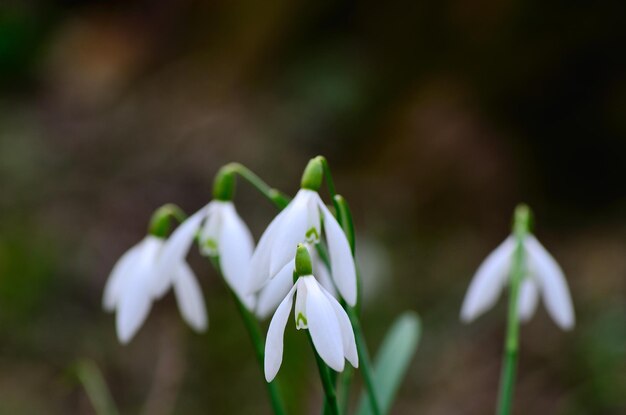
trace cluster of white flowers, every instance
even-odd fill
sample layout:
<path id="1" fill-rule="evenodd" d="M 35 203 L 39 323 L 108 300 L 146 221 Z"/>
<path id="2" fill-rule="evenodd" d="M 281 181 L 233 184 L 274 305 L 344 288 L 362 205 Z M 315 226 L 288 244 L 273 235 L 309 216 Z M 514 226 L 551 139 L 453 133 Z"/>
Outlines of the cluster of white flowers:
<path id="1" fill-rule="evenodd" d="M 201 254 L 217 258 L 225 281 L 243 304 L 261 319 L 276 311 L 268 329 L 265 358 L 265 374 L 268 382 L 274 378 L 282 362 L 283 335 L 294 295 L 296 299 L 295 313 L 297 329 L 309 329 L 312 341 L 320 357 L 335 371 L 343 370 L 345 357 L 354 367 L 358 366 L 355 338 L 349 318 L 337 299 L 342 299 L 350 306 L 355 306 L 357 299 L 356 270 L 349 243 L 341 227 L 315 190 L 303 188 L 288 205 L 270 224 L 262 236 L 256 249 L 249 229 L 237 213 L 231 200 L 214 200 L 184 221 L 166 238 L 150 235 L 123 255 L 115 266 L 105 288 L 103 307 L 109 311 L 116 311 L 117 338 L 123 343 L 130 341 L 147 317 L 153 301 L 162 297 L 172 285 L 183 318 L 196 330 L 201 331 L 207 328 L 207 315 L 201 289 L 192 270 L 186 262 L 187 255 L 195 240 L 198 244 Z M 296 251 L 298 247 L 307 251 L 312 270 L 294 281 Z M 330 265 L 328 269 L 316 250 L 322 241 L 323 234 Z"/>
<path id="2" fill-rule="evenodd" d="M 289 315 L 293 306 L 296 329 L 309 329 L 311 340 L 319 356 L 334 371 L 343 371 L 346 359 L 356 368 L 359 364 L 354 330 L 346 310 L 357 304 L 357 275 L 351 247 L 342 227 L 323 201 L 317 191 L 321 182 L 321 168 L 307 175 L 310 163 L 303 177 L 302 187 L 293 199 L 268 226 L 256 246 L 250 231 L 235 209 L 232 199 L 234 184 L 232 175 L 222 174 L 216 180 L 216 198 L 184 221 L 166 238 L 162 229 L 149 235 L 123 255 L 114 267 L 104 291 L 103 305 L 106 310 L 116 312 L 117 336 L 122 343 L 129 342 L 145 321 L 154 301 L 163 297 L 172 286 L 183 319 L 196 331 L 207 329 L 208 319 L 201 288 L 186 258 L 192 246 L 197 243 L 200 253 L 211 258 L 218 264 L 225 281 L 246 309 L 262 320 L 274 312 L 267 334 L 264 359 L 265 378 L 270 383 L 279 371 L 283 356 L 283 338 Z M 516 249 L 523 251 L 523 268 L 518 305 L 520 320 L 526 321 L 534 314 L 540 293 L 552 318 L 564 330 L 574 326 L 574 311 L 564 275 L 557 263 L 531 233 L 525 232 L 522 237 L 509 236 L 480 266 L 470 285 L 461 310 L 461 320 L 471 321 L 494 305 L 504 287 L 510 283 Z"/>

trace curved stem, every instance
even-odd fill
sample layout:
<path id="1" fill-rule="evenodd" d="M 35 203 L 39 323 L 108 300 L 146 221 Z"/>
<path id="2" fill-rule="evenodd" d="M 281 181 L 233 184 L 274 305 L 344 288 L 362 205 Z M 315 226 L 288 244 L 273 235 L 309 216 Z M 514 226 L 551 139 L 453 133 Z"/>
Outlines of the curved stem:
<path id="1" fill-rule="evenodd" d="M 176 220 L 179 224 L 186 220 L 187 216 L 181 208 L 174 204 L 168 203 L 158 208 L 151 217 L 148 230 L 150 234 L 159 237 L 165 237 L 169 231 L 171 219 Z"/>
<path id="2" fill-rule="evenodd" d="M 230 168 L 234 172 L 247 181 L 269 200 L 276 205 L 277 208 L 282 210 L 289 202 L 291 199 L 276 189 L 271 187 L 252 171 L 240 163 L 229 163 L 226 167 Z"/>
<path id="3" fill-rule="evenodd" d="M 254 349 L 255 355 L 264 377 L 264 370 L 265 346 L 263 336 L 257 320 L 241 301 L 235 292 L 226 283 L 226 287 L 231 294 L 247 330 Z M 279 415 L 286 415 L 283 402 L 276 381 L 266 382 L 267 388 L 274 414 Z M 218 257 L 212 256 L 210 260 L 215 269 L 221 274 L 221 270 Z"/>
<path id="4" fill-rule="evenodd" d="M 509 303 L 508 307 L 507 328 L 505 342 L 503 362 L 500 384 L 497 413 L 499 415 L 509 415 L 511 412 L 514 390 L 518 356 L 520 323 L 519 318 L 518 305 L 520 288 L 524 275 L 524 239 L 529 231 L 530 221 L 530 212 L 528 208 L 522 205 L 516 209 L 513 230 L 516 240 L 516 245 L 511 272 Z"/>

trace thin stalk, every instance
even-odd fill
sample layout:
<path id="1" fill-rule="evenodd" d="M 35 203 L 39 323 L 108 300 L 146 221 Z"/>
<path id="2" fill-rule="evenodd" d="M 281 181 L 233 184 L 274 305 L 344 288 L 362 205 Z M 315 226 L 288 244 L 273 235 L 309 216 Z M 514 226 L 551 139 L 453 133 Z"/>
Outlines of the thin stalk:
<path id="1" fill-rule="evenodd" d="M 358 314 L 353 308 L 343 304 L 347 312 L 353 327 L 361 371 L 364 379 L 373 415 L 381 414 L 375 393 L 372 366 L 367 347 L 360 325 Z M 229 167 L 247 181 L 268 199 L 281 211 L 291 201 L 288 197 L 268 185 L 253 172 L 239 163 L 230 163 Z M 341 203 L 343 199 L 336 192 L 333 179 L 328 162 L 323 156 L 318 156 L 322 164 L 327 187 L 337 214 L 337 218 L 345 233 L 353 240 L 352 233 L 352 217 L 346 203 L 343 207 Z M 336 402 L 336 397 L 330 370 L 326 366 L 328 384 L 324 383 L 328 401 L 328 391 L 326 386 L 330 386 L 333 398 Z M 351 376 L 344 380 L 344 386 L 348 389 Z M 321 255 L 324 261 L 328 267 L 328 255 Z M 352 242 L 351 246 L 354 256 L 354 247 Z M 322 368 L 319 373 L 322 375 Z M 318 359 L 318 367 L 320 362 Z"/>
<path id="2" fill-rule="evenodd" d="M 273 203 L 275 204 L 277 208 L 281 210 L 286 207 L 290 200 L 290 198 L 286 196 L 276 189 L 271 187 L 252 171 L 240 163 L 231 163 L 226 166 L 234 172 L 247 181 L 262 194 Z"/>
<path id="3" fill-rule="evenodd" d="M 376 391 L 373 379 L 374 378 L 371 361 L 365 340 L 357 313 L 355 309 L 346 304 L 345 308 L 353 328 L 359 360 L 359 364 L 367 391 L 368 398 L 372 411 L 373 415 L 380 415 L 381 413 L 379 404 L 376 395 Z"/>
<path id="4" fill-rule="evenodd" d="M 119 412 L 113 400 L 107 385 L 103 377 L 101 372 L 95 363 L 91 360 L 83 359 L 76 364 L 76 373 L 80 381 L 84 387 L 88 397 L 97 415 L 119 415 Z"/>
<path id="5" fill-rule="evenodd" d="M 310 334 L 307 330 L 309 342 L 314 353 L 325 395 L 324 412 L 323 410 L 324 415 L 339 415 L 339 410 L 334 385 L 331 378 L 331 371 L 319 355 L 314 346 Z"/>
<path id="6" fill-rule="evenodd" d="M 234 291 L 226 284 L 227 288 L 231 294 L 250 337 L 261 372 L 264 376 L 264 358 L 265 346 L 263 336 L 257 320 L 241 301 Z M 286 415 L 280 392 L 275 380 L 271 382 L 266 382 L 267 388 L 274 414 L 279 415 Z M 210 260 L 215 269 L 221 274 L 221 269 L 219 263 L 219 258 L 211 255 Z"/>
<path id="7" fill-rule="evenodd" d="M 331 198 L 336 211 L 338 220 L 340 216 L 339 214 L 340 208 L 336 199 L 337 194 L 335 189 L 334 180 L 332 176 L 329 164 L 326 158 L 320 155 L 316 157 L 321 162 L 323 169 L 326 184 Z"/>
<path id="8" fill-rule="evenodd" d="M 152 235 L 159 237 L 165 237 L 169 230 L 170 226 L 170 222 L 172 219 L 180 223 L 186 220 L 187 216 L 181 208 L 174 204 L 169 203 L 162 206 L 154 212 L 151 218 L 148 231 Z"/>
<path id="9" fill-rule="evenodd" d="M 497 415 L 509 415 L 511 411 L 514 392 L 518 356 L 520 324 L 519 318 L 518 305 L 520 288 L 524 275 L 524 258 L 525 254 L 523 242 L 529 231 L 530 221 L 530 211 L 526 206 L 522 205 L 516 209 L 513 229 L 516 240 L 516 247 L 511 271 L 510 288 L 507 323 L 507 328 L 505 341 L 504 352 L 497 411 Z"/>
<path id="10" fill-rule="evenodd" d="M 357 310 L 341 301 L 349 317 L 355 335 L 355 339 L 359 360 L 359 365 L 362 373 L 366 388 L 369 402 L 374 415 L 380 415 L 381 413 L 377 398 L 373 377 L 373 373 L 371 361 L 363 333 L 360 325 L 360 321 Z M 328 190 L 333 201 L 336 213 L 336 217 L 343 230 L 351 244 L 353 259 L 355 254 L 354 247 L 354 232 L 352 215 L 344 198 L 336 193 L 334 182 L 327 160 L 322 156 L 318 156 L 322 164 Z M 325 256 L 319 255 L 323 258 Z"/>
<path id="11" fill-rule="evenodd" d="M 327 159 L 323 156 L 317 156 L 317 159 L 322 163 L 325 179 L 329 193 L 333 200 L 336 194 L 334 182 Z"/>
<path id="12" fill-rule="evenodd" d="M 347 364 L 343 372 L 341 373 L 340 377 L 340 392 L 338 397 L 340 410 L 342 414 L 347 414 L 349 410 L 350 385 L 353 377 L 354 371 L 352 367 Z"/>
<path id="13" fill-rule="evenodd" d="M 371 360 L 369 354 L 367 346 L 358 315 L 357 308 L 348 306 L 343 300 L 340 302 L 346 311 L 350 320 L 354 332 L 357 351 L 359 358 L 359 365 L 364 380 L 369 402 L 374 415 L 380 415 L 381 413 L 375 391 L 374 378 Z M 317 243 L 316 247 L 319 254 L 320 258 L 330 270 L 328 255 L 323 245 Z M 349 385 L 351 380 L 351 376 L 342 379 L 343 394 L 348 394 Z"/>

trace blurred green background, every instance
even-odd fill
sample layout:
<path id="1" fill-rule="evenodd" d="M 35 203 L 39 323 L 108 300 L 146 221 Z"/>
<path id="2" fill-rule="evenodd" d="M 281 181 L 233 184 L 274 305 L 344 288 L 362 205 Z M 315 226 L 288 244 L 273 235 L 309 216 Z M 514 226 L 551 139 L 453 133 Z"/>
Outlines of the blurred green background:
<path id="1" fill-rule="evenodd" d="M 210 331 L 198 336 L 183 324 L 171 295 L 156 304 L 146 324 L 128 347 L 117 344 L 113 318 L 100 308 L 103 285 L 118 256 L 143 237 L 152 210 L 172 201 L 191 213 L 209 201 L 213 173 L 225 162 L 241 161 L 279 189 L 294 194 L 307 158 L 324 153 L 334 170 L 337 187 L 354 210 L 366 299 L 362 324 L 373 352 L 396 315 L 409 308 L 423 316 L 423 338 L 392 413 L 397 414 L 491 414 L 496 399 L 504 325 L 505 300 L 471 326 L 457 320 L 465 289 L 481 260 L 507 235 L 514 204 L 524 200 L 535 209 L 537 235 L 565 269 L 574 300 L 578 324 L 573 332 L 562 333 L 542 310 L 524 327 L 515 407 L 517 414 L 625 414 L 626 410 L 626 7 L 623 1 L 563 1 L 291 2 L 161 0 L 157 1 L 3 0 L 0 4 L 0 414 L 93 414 L 93 409 L 71 368 L 79 358 L 92 358 L 101 369 L 122 414 L 268 414 L 270 409 L 246 333 L 219 278 L 195 252 L 190 257 L 205 292 L 210 318 Z M 278 379 L 288 394 L 290 413 L 318 414 L 321 394 L 314 363 L 300 333 L 287 329 L 286 359 Z M 237 206 L 257 238 L 276 212 L 247 185 L 239 185 Z"/>

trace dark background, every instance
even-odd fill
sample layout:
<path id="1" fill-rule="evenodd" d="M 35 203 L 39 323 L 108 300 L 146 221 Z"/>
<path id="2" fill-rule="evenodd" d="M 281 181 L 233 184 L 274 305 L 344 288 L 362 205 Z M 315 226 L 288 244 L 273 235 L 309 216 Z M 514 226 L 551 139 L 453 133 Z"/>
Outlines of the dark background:
<path id="1" fill-rule="evenodd" d="M 165 202 L 175 202 L 191 213 L 209 201 L 213 173 L 229 160 L 243 162 L 276 187 L 294 194 L 307 159 L 323 153 L 332 166 L 338 191 L 346 196 L 354 212 L 366 296 L 363 323 L 373 352 L 395 316 L 407 309 L 417 310 L 423 318 L 424 336 L 392 413 L 397 414 L 485 414 L 494 410 L 504 329 L 505 300 L 471 326 L 457 320 L 464 292 L 479 262 L 508 234 L 513 206 L 524 200 L 536 211 L 536 233 L 565 269 L 577 314 L 576 330 L 564 334 L 551 321 L 541 306 L 534 319 L 523 327 L 516 405 L 517 414 L 623 414 L 626 410 L 626 45 L 625 2 L 552 1 L 311 2 L 191 1 L 39 1 L 5 0 L 0 3 L 0 414 L 91 414 L 94 410 L 72 371 L 77 359 L 92 358 L 100 367 L 123 414 L 269 413 L 264 387 L 245 332 L 218 277 L 195 252 L 190 258 L 203 287 L 210 315 L 210 331 L 198 336 L 183 324 L 171 295 L 156 305 L 144 327 L 128 347 L 116 342 L 113 318 L 100 309 L 101 295 L 109 270 L 124 251 L 143 237 L 151 211 Z M 288 329 L 285 363 L 278 378 L 288 393 L 291 413 L 318 413 L 321 393 L 312 358 L 300 333 Z M 275 213 L 269 203 L 242 182 L 236 204 L 257 238 Z"/>

